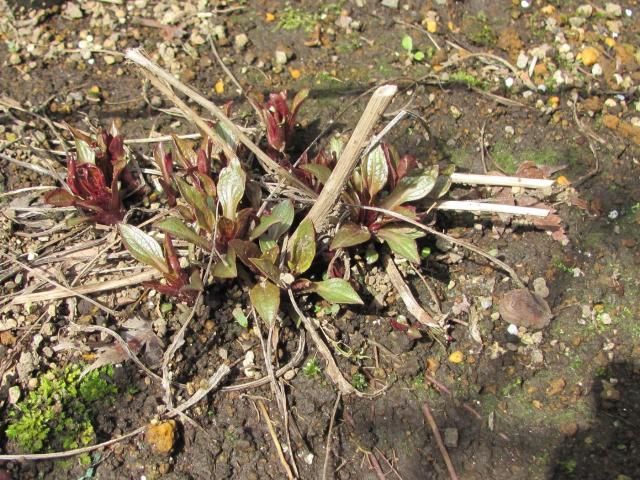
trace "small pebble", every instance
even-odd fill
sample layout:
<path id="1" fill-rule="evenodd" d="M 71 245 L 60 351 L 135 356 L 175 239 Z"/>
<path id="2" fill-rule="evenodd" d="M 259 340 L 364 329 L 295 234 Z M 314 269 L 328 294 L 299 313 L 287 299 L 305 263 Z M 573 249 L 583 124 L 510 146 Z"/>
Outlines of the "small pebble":
<path id="1" fill-rule="evenodd" d="M 20 386 L 13 386 L 9 388 L 8 393 L 8 398 L 9 404 L 14 405 L 18 402 L 21 396 Z"/>
<path id="2" fill-rule="evenodd" d="M 453 448 L 457 448 L 459 440 L 459 431 L 455 428 L 444 428 L 444 443 L 446 447 Z"/>

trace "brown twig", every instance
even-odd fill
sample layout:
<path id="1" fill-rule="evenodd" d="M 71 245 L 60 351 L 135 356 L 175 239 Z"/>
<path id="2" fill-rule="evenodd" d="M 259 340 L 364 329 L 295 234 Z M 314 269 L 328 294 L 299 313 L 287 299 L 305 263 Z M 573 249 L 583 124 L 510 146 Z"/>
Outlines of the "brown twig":
<path id="1" fill-rule="evenodd" d="M 450 476 L 451 480 L 459 480 L 455 470 L 448 453 L 443 441 L 432 413 L 428 403 L 424 402 L 422 408 L 423 413 L 433 433 L 438 447 L 443 458 Z"/>

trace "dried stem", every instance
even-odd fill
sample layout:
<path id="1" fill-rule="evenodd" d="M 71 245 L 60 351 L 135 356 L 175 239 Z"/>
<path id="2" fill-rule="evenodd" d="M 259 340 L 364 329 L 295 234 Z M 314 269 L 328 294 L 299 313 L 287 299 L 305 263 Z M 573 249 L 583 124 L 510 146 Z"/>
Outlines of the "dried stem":
<path id="1" fill-rule="evenodd" d="M 531 188 L 538 189 L 551 187 L 555 183 L 554 180 L 519 177 L 492 175 L 457 173 L 453 173 L 450 180 L 454 183 L 473 185 L 501 186 Z"/>
<path id="2" fill-rule="evenodd" d="M 439 210 L 444 210 L 465 211 L 477 213 L 495 213 L 500 214 L 523 215 L 541 217 L 545 217 L 550 214 L 550 210 L 541 208 L 529 207 L 525 207 L 474 201 L 444 201 L 436 204 L 435 208 Z"/>
<path id="3" fill-rule="evenodd" d="M 22 295 L 15 298 L 12 302 L 14 304 L 22 304 L 54 300 L 77 296 L 85 299 L 85 295 L 95 293 L 118 289 L 133 285 L 138 285 L 143 282 L 161 278 L 161 274 L 155 271 L 146 271 L 136 275 L 130 276 L 120 279 L 96 283 L 75 287 L 71 289 L 51 281 L 57 288 L 51 290 Z M 23 265 L 23 268 L 29 268 Z M 91 303 L 95 301 L 90 299 Z"/>
<path id="4" fill-rule="evenodd" d="M 410 314 L 416 318 L 416 320 L 427 327 L 435 329 L 441 332 L 442 328 L 439 324 L 435 322 L 432 316 L 422 308 L 415 298 L 409 287 L 405 282 L 401 274 L 390 255 L 384 255 L 383 260 L 383 264 L 392 284 L 405 305 Z"/>
<path id="5" fill-rule="evenodd" d="M 341 393 L 345 395 L 360 393 L 345 379 L 338 367 L 329 349 L 326 344 L 322 339 L 316 328 L 311 321 L 300 309 L 290 288 L 288 292 L 290 300 L 296 312 L 299 316 L 305 326 L 305 328 L 314 342 L 319 352 L 324 359 L 327 365 L 326 369 L 326 373 L 336 385 Z"/>
<path id="6" fill-rule="evenodd" d="M 325 450 L 325 457 L 323 466 L 323 470 L 322 479 L 326 480 L 327 476 L 330 455 L 331 449 L 331 442 L 334 423 L 337 412 L 342 396 L 341 392 L 338 392 L 337 396 L 332 413 L 328 430 L 326 443 Z"/>
<path id="7" fill-rule="evenodd" d="M 279 459 L 286 473 L 288 478 L 291 480 L 295 478 L 292 472 L 290 467 L 285 458 L 282 449 L 282 447 L 279 441 L 276 433 L 263 401 L 258 399 L 257 403 L 260 410 L 265 420 L 269 432 L 276 449 Z"/>
<path id="8" fill-rule="evenodd" d="M 312 220 L 317 232 L 321 229 L 323 223 L 338 199 L 346 182 L 350 176 L 358 161 L 372 130 L 397 91 L 397 85 L 385 85 L 377 89 L 372 96 L 363 114 L 355 128 L 337 163 L 317 200 L 313 205 L 306 218 Z"/>

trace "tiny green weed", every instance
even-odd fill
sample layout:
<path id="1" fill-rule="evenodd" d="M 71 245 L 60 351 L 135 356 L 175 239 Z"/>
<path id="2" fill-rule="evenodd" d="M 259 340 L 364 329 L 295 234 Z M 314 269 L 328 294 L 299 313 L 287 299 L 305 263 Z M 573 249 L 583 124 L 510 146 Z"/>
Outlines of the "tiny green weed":
<path id="1" fill-rule="evenodd" d="M 314 358 L 307 361 L 303 367 L 302 371 L 304 375 L 308 378 L 314 378 L 320 375 L 321 371 L 319 361 L 315 358 Z"/>
<path id="2" fill-rule="evenodd" d="M 366 377 L 360 372 L 356 372 L 352 377 L 351 383 L 354 388 L 359 391 L 363 391 L 367 389 L 368 385 L 368 383 Z"/>
<path id="3" fill-rule="evenodd" d="M 70 365 L 62 369 L 54 369 L 40 376 L 38 387 L 23 400 L 19 402 L 9 414 L 10 421 L 6 431 L 7 438 L 15 442 L 21 450 L 29 452 L 68 450 L 91 444 L 96 439 L 92 420 L 98 405 L 110 399 L 118 390 L 112 382 L 113 367 L 109 366 L 94 370 L 81 377 L 82 369 L 81 365 Z"/>

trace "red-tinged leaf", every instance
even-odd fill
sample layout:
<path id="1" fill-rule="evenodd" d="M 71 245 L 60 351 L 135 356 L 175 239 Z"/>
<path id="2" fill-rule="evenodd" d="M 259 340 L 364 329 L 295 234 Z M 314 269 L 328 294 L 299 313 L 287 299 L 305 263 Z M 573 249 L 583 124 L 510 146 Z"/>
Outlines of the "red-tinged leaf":
<path id="1" fill-rule="evenodd" d="M 201 186 L 207 196 L 213 199 L 215 199 L 217 195 L 217 191 L 216 186 L 212 178 L 206 175 L 199 172 L 195 172 L 194 174 Z"/>
<path id="2" fill-rule="evenodd" d="M 368 229 L 352 223 L 343 224 L 336 233 L 331 243 L 330 248 L 331 250 L 335 250 L 339 248 L 347 248 L 365 243 L 370 240 L 371 235 Z"/>
<path id="3" fill-rule="evenodd" d="M 234 249 L 238 258 L 240 259 L 243 264 L 249 268 L 254 269 L 253 263 L 249 260 L 252 258 L 257 258 L 261 256 L 261 252 L 257 245 L 252 242 L 247 241 L 239 239 L 234 239 L 229 242 L 229 246 Z"/>
<path id="4" fill-rule="evenodd" d="M 318 282 L 311 282 L 310 290 L 316 293 L 329 302 L 339 304 L 356 304 L 361 305 L 364 303 L 347 280 L 336 278 L 330 279 Z"/>
<path id="5" fill-rule="evenodd" d="M 166 233 L 171 234 L 177 238 L 181 239 L 198 246 L 204 250 L 209 251 L 211 248 L 211 242 L 199 235 L 180 220 L 176 218 L 168 218 L 155 224 L 155 227 Z"/>
<path id="6" fill-rule="evenodd" d="M 206 151 L 202 149 L 197 150 L 197 171 L 202 175 L 207 176 L 210 174 L 211 166 L 211 160 Z"/>
<path id="7" fill-rule="evenodd" d="M 166 152 L 164 148 L 164 144 L 161 142 L 155 146 L 153 150 L 153 154 L 154 160 L 157 165 L 161 171 L 163 180 L 168 183 L 172 182 L 173 174 L 173 164 L 171 152 Z"/>
<path id="8" fill-rule="evenodd" d="M 393 318 L 392 317 L 389 321 L 390 324 L 393 329 L 396 330 L 405 332 L 409 329 L 409 325 L 408 324 L 404 322 L 400 322 L 397 320 Z"/>
<path id="9" fill-rule="evenodd" d="M 64 189 L 59 188 L 46 193 L 45 193 L 44 197 L 44 201 L 49 204 L 53 205 L 57 207 L 67 207 L 76 205 L 77 198 L 73 195 Z"/>
<path id="10" fill-rule="evenodd" d="M 214 222 L 214 214 L 207 204 L 206 196 L 203 192 L 199 191 L 184 180 L 179 177 L 176 177 L 176 183 L 181 194 L 184 199 L 191 207 L 200 227 L 209 232 L 213 232 Z"/>
<path id="11" fill-rule="evenodd" d="M 167 263 L 170 268 L 173 275 L 177 277 L 182 277 L 182 269 L 180 265 L 180 261 L 172 241 L 171 234 L 165 234 L 164 241 L 165 258 Z"/>
<path id="12" fill-rule="evenodd" d="M 304 273 L 311 265 L 315 256 L 316 250 L 314 225 L 309 219 L 305 219 L 300 224 L 292 236 L 289 240 L 287 251 L 287 263 L 292 273 L 297 274 Z"/>
<path id="13" fill-rule="evenodd" d="M 194 149 L 194 144 L 190 141 L 185 139 L 181 139 L 174 135 L 172 135 L 173 144 L 176 160 L 186 171 L 196 166 L 198 161 L 197 154 Z"/>
<path id="14" fill-rule="evenodd" d="M 267 278 L 276 284 L 280 284 L 280 272 L 273 262 L 269 259 L 265 258 L 250 258 L 249 260 L 258 271 Z"/>
<path id="15" fill-rule="evenodd" d="M 280 290 L 276 285 L 266 280 L 265 282 L 257 283 L 249 292 L 250 299 L 253 306 L 260 317 L 270 326 L 276 319 L 279 311 L 280 301 Z"/>
<path id="16" fill-rule="evenodd" d="M 300 108 L 309 95 L 310 90 L 306 88 L 299 91 L 294 97 L 291 104 L 289 122 L 293 124 L 295 123 L 296 117 Z"/>
<path id="17" fill-rule="evenodd" d="M 393 252 L 414 263 L 420 263 L 420 258 L 415 239 L 425 236 L 425 234 L 411 227 L 403 227 L 385 226 L 376 232 L 376 237 L 386 242 Z"/>
<path id="18" fill-rule="evenodd" d="M 236 222 L 223 217 L 218 220 L 217 229 L 216 246 L 222 250 L 226 250 L 229 241 L 236 237 Z"/>
<path id="19" fill-rule="evenodd" d="M 113 137 L 110 142 L 108 146 L 108 151 L 111 156 L 112 162 L 114 164 L 124 160 L 126 164 L 124 145 L 124 140 L 122 136 L 118 135 Z"/>
<path id="20" fill-rule="evenodd" d="M 298 291 L 311 290 L 313 282 L 311 280 L 304 278 L 298 278 L 288 287 L 294 292 Z"/>
<path id="21" fill-rule="evenodd" d="M 135 259 L 156 269 L 165 274 L 170 273 L 170 270 L 166 262 L 161 248 L 157 241 L 137 227 L 125 224 L 119 224 L 118 227 L 123 243 L 127 249 Z"/>

